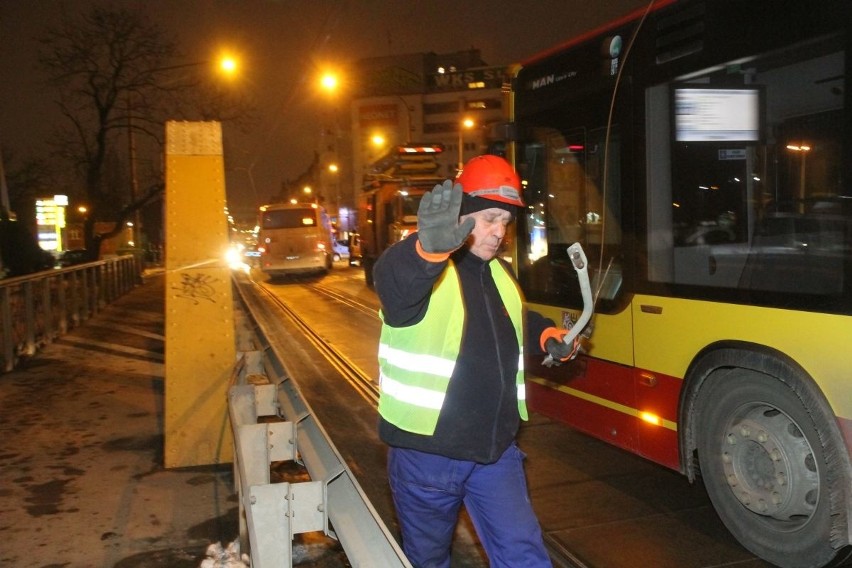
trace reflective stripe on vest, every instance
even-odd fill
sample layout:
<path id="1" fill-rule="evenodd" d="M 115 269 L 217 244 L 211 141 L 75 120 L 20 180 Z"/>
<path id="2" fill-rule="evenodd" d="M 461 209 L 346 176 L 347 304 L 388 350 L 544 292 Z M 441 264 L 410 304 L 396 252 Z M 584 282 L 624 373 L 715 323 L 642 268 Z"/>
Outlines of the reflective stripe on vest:
<path id="1" fill-rule="evenodd" d="M 458 274 L 452 260 L 433 288 L 425 317 L 415 325 L 397 328 L 383 324 L 379 348 L 380 390 L 379 412 L 384 419 L 404 430 L 430 436 L 434 431 L 460 348 L 464 326 L 465 312 Z M 499 293 L 513 323 L 519 346 L 519 358 L 516 379 L 519 414 L 525 421 L 528 417 L 525 402 L 522 337 L 523 304 L 520 290 L 500 262 L 495 260 L 490 263 L 490 268 Z M 446 333 L 435 333 L 444 328 Z"/>

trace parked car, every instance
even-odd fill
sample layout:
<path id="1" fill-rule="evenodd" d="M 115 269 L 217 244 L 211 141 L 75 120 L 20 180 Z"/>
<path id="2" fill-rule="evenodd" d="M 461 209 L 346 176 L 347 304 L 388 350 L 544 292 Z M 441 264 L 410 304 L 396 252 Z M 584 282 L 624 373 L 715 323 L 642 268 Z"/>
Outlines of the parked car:
<path id="1" fill-rule="evenodd" d="M 57 260 L 57 265 L 61 268 L 67 267 L 84 263 L 89 261 L 88 251 L 84 249 L 71 249 L 61 252 Z"/>
<path id="2" fill-rule="evenodd" d="M 333 243 L 333 261 L 348 260 L 350 257 L 350 250 L 348 245 L 335 240 Z"/>
<path id="3" fill-rule="evenodd" d="M 12 277 L 26 275 L 53 268 L 55 261 L 53 255 L 39 246 L 37 240 L 21 222 L 0 218 L 0 265 L 2 277 Z"/>

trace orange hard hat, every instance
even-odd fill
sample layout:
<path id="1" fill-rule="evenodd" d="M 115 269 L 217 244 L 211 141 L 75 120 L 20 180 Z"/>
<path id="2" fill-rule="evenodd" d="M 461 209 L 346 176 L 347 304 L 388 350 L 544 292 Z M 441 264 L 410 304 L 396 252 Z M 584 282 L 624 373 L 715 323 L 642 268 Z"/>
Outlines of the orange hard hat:
<path id="1" fill-rule="evenodd" d="M 509 162 L 499 156 L 491 155 L 482 155 L 469 160 L 456 178 L 456 182 L 461 185 L 465 194 L 471 197 L 476 197 L 520 207 L 524 206 L 521 196 L 521 185 L 519 176 Z"/>

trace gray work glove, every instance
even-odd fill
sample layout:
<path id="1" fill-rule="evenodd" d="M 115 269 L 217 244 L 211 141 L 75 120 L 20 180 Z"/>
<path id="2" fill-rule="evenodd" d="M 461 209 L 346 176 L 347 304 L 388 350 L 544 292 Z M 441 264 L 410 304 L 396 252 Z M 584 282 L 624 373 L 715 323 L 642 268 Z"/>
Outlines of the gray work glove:
<path id="1" fill-rule="evenodd" d="M 462 186 L 458 184 L 453 185 L 452 180 L 447 180 L 440 184 L 435 186 L 431 192 L 426 192 L 421 199 L 418 211 L 418 230 L 419 240 L 424 251 L 431 253 L 449 253 L 460 247 L 474 228 L 475 219 L 469 218 L 459 225 L 459 216 L 462 200 Z"/>
<path id="2" fill-rule="evenodd" d="M 554 360 L 558 364 L 574 358 L 577 352 L 577 346 L 572 344 L 570 345 L 552 338 L 551 338 L 546 341 L 545 346 L 546 351 Z"/>
<path id="3" fill-rule="evenodd" d="M 544 360 L 543 364 L 549 367 L 555 365 L 559 365 L 564 362 L 569 361 L 575 358 L 581 350 L 581 346 L 579 337 L 575 338 L 570 344 L 566 344 L 564 340 L 565 336 L 569 333 L 569 329 L 550 327 L 542 332 L 541 338 L 543 342 L 540 346 L 548 353 L 548 357 Z"/>

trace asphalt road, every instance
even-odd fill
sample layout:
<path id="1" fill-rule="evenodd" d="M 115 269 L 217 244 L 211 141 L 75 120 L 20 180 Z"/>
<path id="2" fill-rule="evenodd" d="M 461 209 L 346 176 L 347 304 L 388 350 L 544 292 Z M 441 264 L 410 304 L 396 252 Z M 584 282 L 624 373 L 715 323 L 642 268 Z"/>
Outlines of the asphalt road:
<path id="1" fill-rule="evenodd" d="M 210 543 L 233 541 L 238 536 L 237 505 L 230 467 L 214 466 L 167 470 L 162 467 L 163 404 L 164 303 L 163 278 L 156 275 L 80 327 L 45 348 L 14 371 L 0 376 L 0 536 L 1 567 L 198 567 Z M 767 567 L 740 547 L 719 522 L 700 483 L 692 486 L 680 475 L 586 436 L 535 414 L 520 432 L 519 443 L 528 456 L 527 470 L 532 500 L 549 540 L 570 551 L 580 566 L 591 568 L 664 568 Z M 388 526 L 395 527 L 384 471 L 385 450 L 375 436 L 375 410 L 335 375 L 293 335 L 294 354 L 302 358 L 298 384 Z M 291 283 L 276 283 L 274 289 L 295 302 L 333 342 L 354 349 L 350 357 L 366 366 L 374 359 L 373 323 L 315 299 L 306 302 Z M 299 537 L 294 545 L 295 565 L 334 568 L 347 565 L 338 548 L 323 538 Z M 339 263 L 323 283 L 367 302 L 375 300 L 359 270 Z M 453 568 L 487 566 L 469 526 L 462 520 Z"/>

